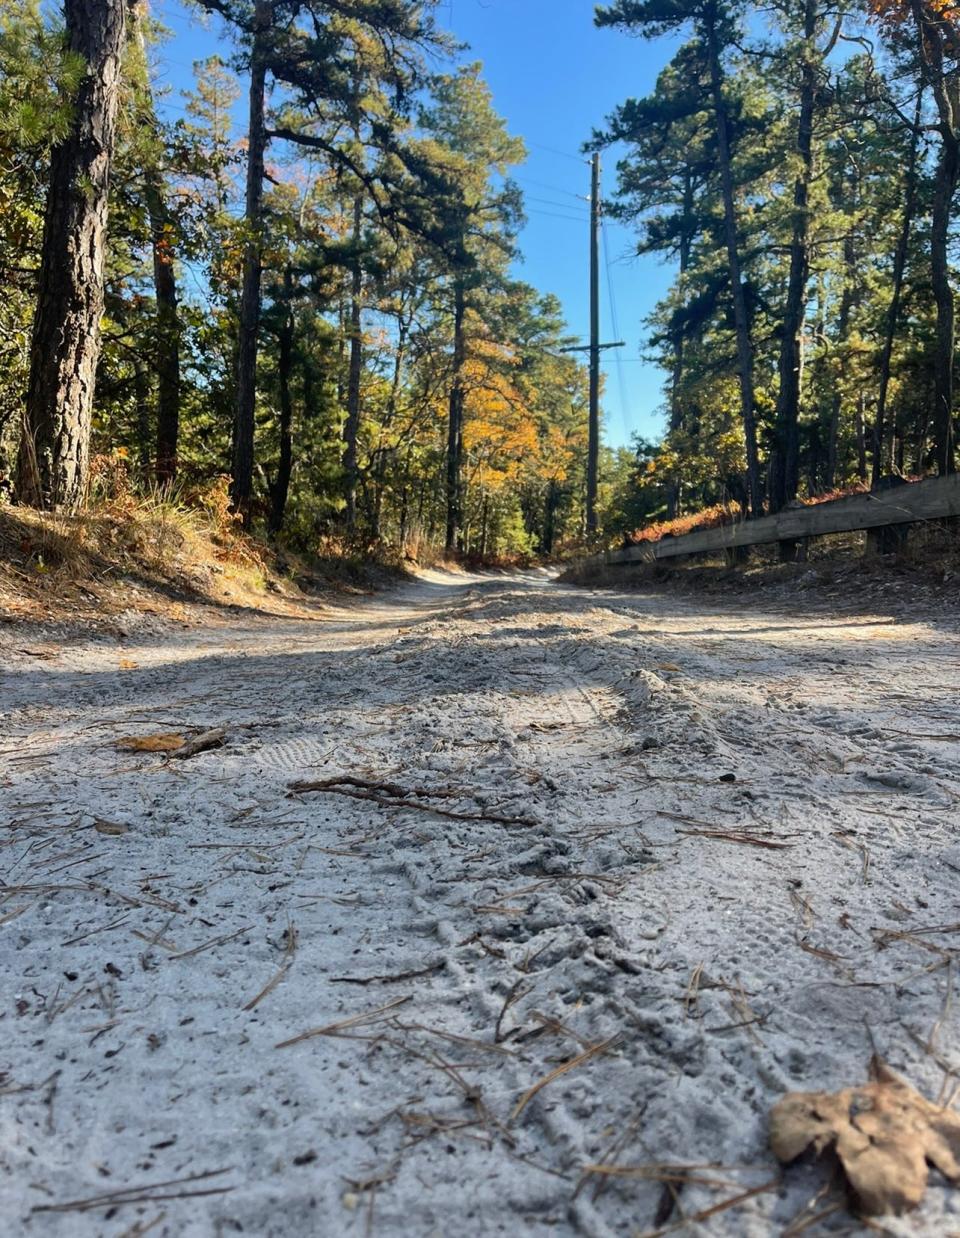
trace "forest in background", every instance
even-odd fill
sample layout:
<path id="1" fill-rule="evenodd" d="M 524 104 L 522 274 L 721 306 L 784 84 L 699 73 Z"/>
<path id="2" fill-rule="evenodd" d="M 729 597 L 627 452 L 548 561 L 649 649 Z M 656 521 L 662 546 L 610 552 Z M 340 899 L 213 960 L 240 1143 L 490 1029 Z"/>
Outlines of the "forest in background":
<path id="1" fill-rule="evenodd" d="M 598 10 L 597 22 L 646 39 L 672 34 L 681 41 L 649 97 L 627 101 L 595 137 L 596 144 L 625 143 L 612 210 L 638 227 L 638 250 L 675 262 L 677 277 L 650 324 L 649 342 L 667 376 L 667 432 L 660 444 L 639 444 L 637 481 L 617 504 L 626 532 L 661 514 L 669 520 L 714 508 L 758 515 L 806 499 L 877 486 L 887 477 L 952 473 L 956 464 L 954 208 L 960 160 L 960 7 L 948 0 L 775 0 L 761 7 L 730 0 L 621 0 Z"/>
<path id="2" fill-rule="evenodd" d="M 243 523 L 308 549 L 330 535 L 479 556 L 553 554 L 584 539 L 588 386 L 557 300 L 514 277 L 523 200 L 511 173 L 525 153 L 497 112 L 479 66 L 435 24 L 435 4 L 382 0 L 199 0 L 225 33 L 224 55 L 198 63 L 183 116 L 166 121 L 154 81 L 170 39 L 142 2 L 66 0 L 59 25 L 37 0 L 0 0 L 0 479 L 16 501 L 67 512 L 119 486 L 216 506 L 229 501 Z M 617 186 L 605 209 L 636 225 L 638 253 L 659 255 L 677 270 L 672 290 L 646 326 L 645 344 L 665 370 L 665 437 L 601 457 L 601 521 L 606 539 L 716 506 L 751 514 L 900 475 L 952 472 L 955 466 L 953 209 L 960 169 L 960 10 L 946 0 L 773 0 L 762 9 L 732 0 L 620 0 L 596 10 L 596 22 L 642 38 L 672 37 L 673 54 L 650 97 L 627 100 L 584 147 L 618 150 Z M 233 136 L 238 102 L 248 117 L 242 141 Z"/>
<path id="3" fill-rule="evenodd" d="M 118 482 L 216 506 L 225 488 L 244 523 L 308 548 L 332 534 L 417 548 L 426 545 L 483 554 L 544 551 L 580 532 L 586 435 L 586 369 L 562 349 L 571 342 L 558 303 L 511 275 L 523 200 L 509 173 L 525 153 L 496 112 L 480 71 L 433 22 L 432 7 L 399 0 L 203 5 L 233 38 L 223 55 L 198 63 L 183 117 L 163 121 L 153 80 L 170 39 L 141 4 L 67 0 L 65 36 L 36 1 L 0 0 L 0 274 L 7 293 L 0 307 L 0 467 L 20 501 L 68 511 Z M 82 111 L 96 95 L 92 153 Z M 247 132 L 235 140 L 234 113 L 246 103 Z M 70 255 L 57 251 L 72 228 L 81 239 Z M 95 304 L 100 265 L 104 271 L 102 305 Z"/>

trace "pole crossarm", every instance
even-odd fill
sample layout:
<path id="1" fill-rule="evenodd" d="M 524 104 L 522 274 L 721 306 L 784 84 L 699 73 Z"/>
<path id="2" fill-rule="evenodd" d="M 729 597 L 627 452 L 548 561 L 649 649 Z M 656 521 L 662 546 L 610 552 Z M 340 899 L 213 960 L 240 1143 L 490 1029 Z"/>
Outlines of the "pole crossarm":
<path id="1" fill-rule="evenodd" d="M 573 353 L 577 352 L 590 353 L 594 351 L 600 351 L 617 348 L 625 346 L 625 341 L 618 341 L 609 343 L 603 343 L 595 345 L 564 346 L 557 351 L 563 353 Z"/>

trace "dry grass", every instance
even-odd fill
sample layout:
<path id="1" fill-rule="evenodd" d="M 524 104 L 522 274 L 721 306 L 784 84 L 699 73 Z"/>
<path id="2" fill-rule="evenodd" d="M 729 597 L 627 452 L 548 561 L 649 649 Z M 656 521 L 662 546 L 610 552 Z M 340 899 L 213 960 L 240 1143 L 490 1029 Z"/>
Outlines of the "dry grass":
<path id="1" fill-rule="evenodd" d="M 128 625 L 132 613 L 178 622 L 210 621 L 210 608 L 255 610 L 274 615 L 304 616 L 317 613 L 314 595 L 377 587 L 385 582 L 386 568 L 377 576 L 361 572 L 362 554 L 340 545 L 323 546 L 323 558 L 299 558 L 267 546 L 244 533 L 230 512 L 225 477 L 191 493 L 133 495 L 121 470 L 99 476 L 96 497 L 89 507 L 75 515 L 45 513 L 28 508 L 0 505 L 0 622 L 77 623 L 105 628 Z"/>
<path id="2" fill-rule="evenodd" d="M 0 504 L 0 622 L 95 623 L 99 628 L 128 627 L 131 614 L 152 615 L 178 622 L 211 621 L 210 608 L 255 610 L 274 615 L 315 616 L 317 594 L 372 593 L 406 576 L 404 553 L 375 540 L 326 536 L 309 554 L 267 544 L 245 533 L 230 510 L 229 480 L 225 475 L 199 486 L 135 494 L 123 452 L 93 459 L 88 506 L 76 515 L 53 514 Z"/>
<path id="3" fill-rule="evenodd" d="M 141 610 L 181 619 L 184 605 L 199 604 L 258 606 L 267 600 L 268 591 L 295 601 L 297 590 L 281 581 L 269 567 L 264 551 L 234 527 L 223 524 L 216 513 L 156 495 L 135 500 L 129 497 L 111 500 L 76 515 L 48 514 L 25 508 L 0 507 L 0 617 L 8 621 L 20 619 L 42 621 L 79 617 L 94 609 L 110 616 L 126 610 Z"/>

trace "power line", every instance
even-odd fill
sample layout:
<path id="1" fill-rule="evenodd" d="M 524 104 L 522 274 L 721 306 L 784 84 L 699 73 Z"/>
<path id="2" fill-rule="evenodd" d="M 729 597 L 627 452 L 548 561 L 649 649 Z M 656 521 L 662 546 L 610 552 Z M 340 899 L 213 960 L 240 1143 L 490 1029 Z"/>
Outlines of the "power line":
<path id="1" fill-rule="evenodd" d="M 568 204 L 547 199 L 532 195 L 525 195 L 525 201 L 535 202 L 557 208 L 564 211 L 572 212 L 579 209 Z M 583 211 L 584 218 L 589 214 L 588 209 L 584 206 Z"/>
<path id="2" fill-rule="evenodd" d="M 512 177 L 513 179 L 545 189 L 549 190 L 556 193 L 574 198 L 579 202 L 586 203 L 587 199 L 584 195 L 578 194 L 568 189 L 557 186 L 524 175 Z"/>
<path id="3" fill-rule="evenodd" d="M 564 215 L 539 209 L 532 209 L 526 213 L 528 214 L 560 219 L 577 224 L 581 226 L 587 223 L 587 218 L 580 218 L 570 215 Z"/>
<path id="4" fill-rule="evenodd" d="M 555 155 L 566 158 L 571 159 L 580 164 L 590 162 L 581 155 L 573 155 L 569 153 L 538 142 L 527 139 L 527 144 L 549 152 Z"/>

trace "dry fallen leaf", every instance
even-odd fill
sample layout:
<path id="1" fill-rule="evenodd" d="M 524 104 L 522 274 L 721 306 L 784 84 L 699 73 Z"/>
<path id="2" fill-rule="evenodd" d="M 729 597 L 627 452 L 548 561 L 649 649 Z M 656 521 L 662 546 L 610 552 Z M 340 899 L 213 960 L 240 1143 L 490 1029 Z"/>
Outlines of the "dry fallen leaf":
<path id="1" fill-rule="evenodd" d="M 98 833 L 109 836 L 120 836 L 129 832 L 129 827 L 121 823 L 116 823 L 100 819 L 95 819 L 94 824 L 94 828 Z"/>
<path id="2" fill-rule="evenodd" d="M 187 741 L 183 735 L 165 733 L 139 737 L 125 737 L 116 741 L 116 746 L 122 750 L 137 752 L 173 752 L 183 747 Z"/>
<path id="3" fill-rule="evenodd" d="M 834 1093 L 789 1093 L 774 1108 L 771 1115 L 771 1146 L 779 1161 L 790 1164 L 811 1147 L 818 1156 L 832 1148 L 836 1153 L 860 1210 L 866 1215 L 899 1214 L 920 1205 L 928 1182 L 928 1165 L 934 1165 L 950 1182 L 960 1181 L 960 1113 L 934 1105 L 900 1079 L 877 1057 L 870 1062 L 873 1082 Z"/>

